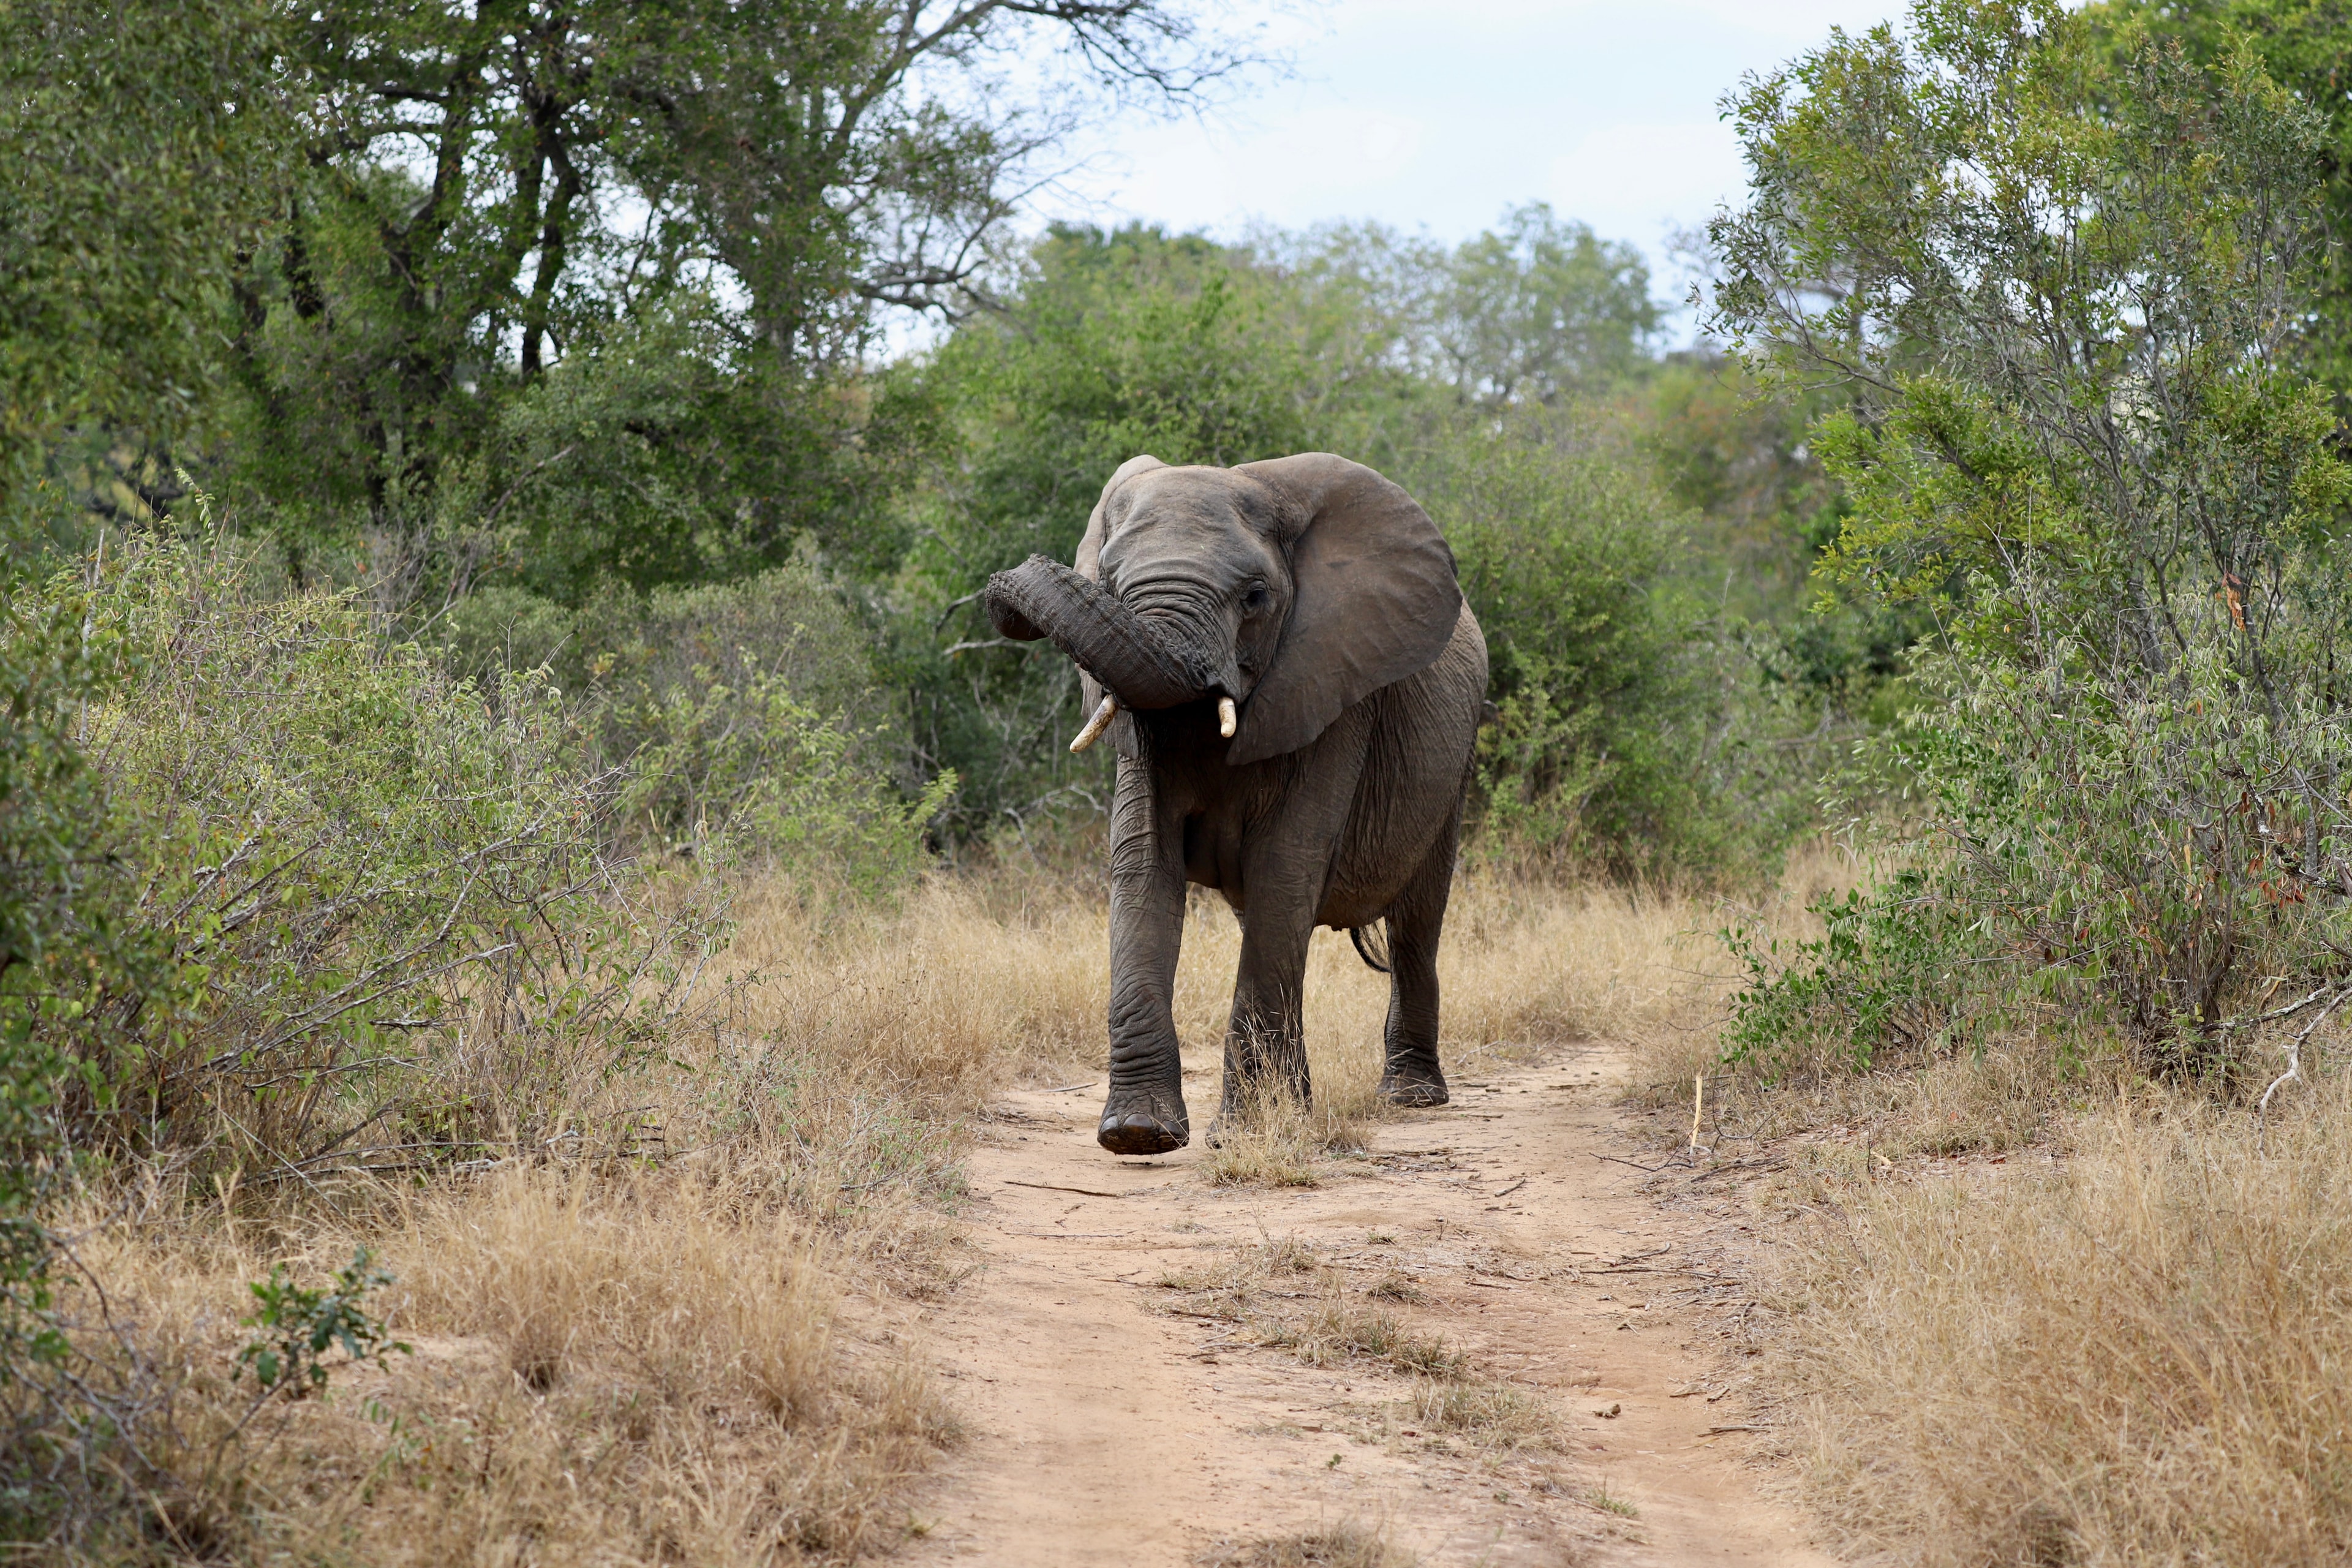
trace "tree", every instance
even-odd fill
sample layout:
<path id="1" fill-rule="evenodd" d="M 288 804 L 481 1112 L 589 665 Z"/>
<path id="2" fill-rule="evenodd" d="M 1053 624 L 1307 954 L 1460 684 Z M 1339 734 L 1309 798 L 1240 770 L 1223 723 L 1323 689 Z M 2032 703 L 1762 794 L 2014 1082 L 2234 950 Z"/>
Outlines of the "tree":
<path id="1" fill-rule="evenodd" d="M 185 5 L 128 0 L 98 6 L 75 0 L 12 0 L 0 9 L 0 159 L 10 171 L 10 198 L 0 205 L 0 507 L 12 534 L 23 529 L 28 465 L 45 441 L 73 426 L 115 424 L 163 440 L 202 424 L 220 357 L 212 327 L 240 240 L 249 240 L 260 208 L 253 195 L 278 176 L 285 124 L 274 82 L 276 37 L 267 0 L 200 0 Z"/>
<path id="2" fill-rule="evenodd" d="M 1659 309 L 1649 294 L 1647 267 L 1631 244 L 1601 240 L 1586 224 L 1559 221 L 1548 205 L 1537 202 L 1507 212 L 1501 232 L 1488 231 L 1461 245 L 1446 261 L 1424 350 L 1463 397 L 1495 404 L 1557 401 L 1577 391 L 1596 392 L 1643 367 L 1647 340 L 1659 325 Z"/>
<path id="3" fill-rule="evenodd" d="M 1328 329 L 1345 319 L 1371 342 L 1357 348 L 1356 365 L 1383 362 L 1454 390 L 1457 399 L 1490 408 L 1598 395 L 1646 372 L 1661 310 L 1650 295 L 1647 265 L 1631 244 L 1600 239 L 1586 224 L 1562 220 L 1539 201 L 1507 210 L 1497 230 L 1484 231 L 1451 248 L 1375 224 L 1332 224 L 1295 236 L 1264 232 L 1252 241 L 1255 255 L 1297 279 L 1312 315 Z"/>
<path id="4" fill-rule="evenodd" d="M 2352 14 L 2332 0 L 2209 0 L 2188 6 L 2148 0 L 2101 0 L 2087 15 L 2127 48 L 2132 39 L 2150 37 L 2180 43 L 2190 58 L 2210 67 L 2223 65 L 2241 48 L 2250 49 L 2265 74 L 2320 117 L 2322 129 L 2310 153 L 2312 174 L 2322 190 L 2324 220 L 2335 247 L 2316 291 L 2317 309 L 2305 346 L 2305 363 L 2343 397 L 2352 394 Z"/>
<path id="5" fill-rule="evenodd" d="M 2311 1005 L 2346 1001 L 2333 981 L 2352 900 L 2339 763 L 2352 730 L 2352 698 L 2338 675 L 2352 594 L 2336 528 L 2352 476 L 2330 449 L 2336 428 L 2324 391 L 2294 368 L 2325 237 L 2311 169 L 2325 128 L 2243 49 L 2204 68 L 2159 37 L 2111 39 L 2047 0 L 1919 0 L 1907 38 L 1885 26 L 1832 43 L 1747 85 L 1732 103 L 1753 174 L 1749 205 L 1712 226 L 1726 268 L 1717 309 L 1759 364 L 1848 394 L 1814 438 L 1852 506 L 1822 574 L 1884 601 L 1931 603 L 1942 629 L 1898 753 L 1931 803 L 1933 897 L 1947 942 L 1973 946 L 2010 984 L 2003 1006 L 2052 996 L 2097 1007 L 2131 1039 L 2148 1069 L 2197 1077 L 2238 1064 L 2269 984 L 2319 985 Z"/>
<path id="6" fill-rule="evenodd" d="M 11 8 L 0 48 L 0 138 L 33 196 L 0 218 L 0 354 L 9 395 L 4 436 L 20 451 L 91 422 L 159 440 L 229 410 L 222 458 L 252 519 L 288 541 L 292 565 L 366 542 L 392 606 L 431 572 L 446 590 L 534 543 L 533 485 L 642 487 L 657 461 L 598 468 L 581 459 L 616 426 L 646 443 L 740 450 L 742 460 L 699 478 L 674 464 L 659 481 L 691 492 L 688 548 L 616 549 L 576 565 L 633 577 L 725 575 L 776 562 L 798 532 L 852 533 L 874 489 L 863 450 L 871 410 L 856 388 L 879 308 L 957 312 L 1022 173 L 1068 120 L 999 79 L 1058 54 L 1057 85 L 1181 100 L 1250 58 L 1175 0 L 755 0 L 288 4 L 283 0 L 201 0 L 179 9 L 132 0 L 96 10 L 35 1 Z M 516 405 L 566 361 L 581 381 L 609 366 L 627 386 L 609 396 L 573 387 L 519 414 Z"/>

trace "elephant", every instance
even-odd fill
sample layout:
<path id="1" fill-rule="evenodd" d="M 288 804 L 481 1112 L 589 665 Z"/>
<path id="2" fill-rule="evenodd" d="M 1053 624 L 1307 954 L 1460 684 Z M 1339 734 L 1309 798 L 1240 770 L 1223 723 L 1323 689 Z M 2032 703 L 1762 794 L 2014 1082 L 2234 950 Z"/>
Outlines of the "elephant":
<path id="1" fill-rule="evenodd" d="M 1171 999 L 1189 882 L 1220 891 L 1240 919 L 1243 939 L 1225 1049 L 1222 1116 L 1238 1115 L 1253 1092 L 1312 1093 L 1302 1033 L 1301 992 L 1310 938 L 1318 924 L 1348 931 L 1366 962 L 1391 977 L 1381 1095 L 1394 1103 L 1436 1107 L 1449 1099 L 1438 1055 L 1439 991 L 1435 965 L 1487 680 L 1486 647 L 1442 533 L 1407 491 L 1366 466 L 1329 453 L 1308 453 L 1223 468 L 1129 459 L 1105 484 L 1070 568 L 1040 554 L 991 578 L 981 599 L 998 633 L 1017 641 L 1048 638 L 1077 664 L 1089 720 L 1074 751 L 1107 735 L 1118 755 L 1110 825 L 1109 1086 L 1097 1141 L 1117 1155 L 1150 1155 L 1190 1142 Z M 1386 964 L 1364 931 L 1386 921 Z"/>

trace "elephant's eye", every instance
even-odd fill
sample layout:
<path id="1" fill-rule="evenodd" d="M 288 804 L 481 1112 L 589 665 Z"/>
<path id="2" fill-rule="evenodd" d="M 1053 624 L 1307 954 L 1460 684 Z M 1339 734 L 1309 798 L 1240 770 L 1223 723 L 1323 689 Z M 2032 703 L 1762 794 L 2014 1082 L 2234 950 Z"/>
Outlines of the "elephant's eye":
<path id="1" fill-rule="evenodd" d="M 1271 602 L 1271 592 L 1262 584 L 1255 584 L 1245 590 L 1241 597 L 1241 603 L 1245 614 L 1254 616 L 1263 612 Z"/>

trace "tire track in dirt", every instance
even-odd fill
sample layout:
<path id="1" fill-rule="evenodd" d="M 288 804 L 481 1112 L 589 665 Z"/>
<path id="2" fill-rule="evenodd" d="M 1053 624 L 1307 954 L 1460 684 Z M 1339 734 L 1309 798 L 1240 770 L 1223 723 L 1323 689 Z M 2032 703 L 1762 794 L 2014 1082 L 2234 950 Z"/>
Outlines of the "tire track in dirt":
<path id="1" fill-rule="evenodd" d="M 917 1559 L 1043 1568 L 1080 1563 L 1185 1564 L 1213 1546 L 1359 1522 L 1379 1526 L 1426 1564 L 1827 1565 L 1789 1510 L 1759 1496 L 1744 1434 L 1709 1431 L 1747 1421 L 1723 1384 L 1725 1332 L 1742 1303 L 1723 1255 L 1739 1250 L 1731 1220 L 1663 1209 L 1640 1189 L 1620 1122 L 1621 1056 L 1596 1048 L 1458 1085 L 1454 1105 L 1381 1125 L 1369 1152 L 1314 1190 L 1213 1189 L 1198 1177 L 1198 1147 L 1148 1162 L 1113 1160 L 1092 1139 L 1098 1089 L 1011 1092 L 968 1165 L 982 1268 L 945 1304 L 926 1314 L 971 1439 L 919 1496 Z M 1406 1393 L 1406 1381 L 1369 1363 L 1314 1369 L 1210 1321 L 1167 1316 L 1163 1275 L 1214 1264 L 1226 1248 L 1295 1237 L 1339 1268 L 1405 1274 L 1427 1299 L 1400 1314 L 1472 1353 L 1486 1374 L 1540 1389 L 1563 1415 L 1568 1452 L 1497 1464 L 1402 1438 L 1377 1412 Z M 1633 1507 L 1630 1519 L 1595 1501 L 1596 1495 Z"/>

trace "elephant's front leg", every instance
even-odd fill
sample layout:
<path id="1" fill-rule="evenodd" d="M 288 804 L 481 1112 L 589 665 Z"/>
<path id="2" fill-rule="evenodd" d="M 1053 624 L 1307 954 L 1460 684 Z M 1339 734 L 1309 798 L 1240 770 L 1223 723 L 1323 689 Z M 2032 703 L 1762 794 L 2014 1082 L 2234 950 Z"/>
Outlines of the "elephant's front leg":
<path id="1" fill-rule="evenodd" d="M 1148 764 L 1123 755 L 1119 760 L 1111 827 L 1109 1093 L 1098 1130 L 1098 1142 L 1117 1154 L 1149 1155 L 1181 1147 L 1189 1142 L 1189 1120 L 1181 1091 L 1181 1065 L 1171 1003 L 1185 905 L 1180 823 L 1154 784 Z"/>
<path id="2" fill-rule="evenodd" d="M 1336 844 L 1355 789 L 1356 768 L 1345 751 L 1286 796 L 1282 806 L 1253 838 L 1242 857 L 1245 908 L 1241 954 L 1226 1047 L 1223 1115 L 1244 1114 L 1267 1090 L 1287 1090 L 1304 1103 L 1310 1098 L 1310 1076 L 1303 1036 L 1303 984 L 1308 952 Z"/>

